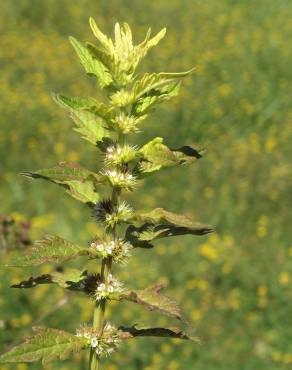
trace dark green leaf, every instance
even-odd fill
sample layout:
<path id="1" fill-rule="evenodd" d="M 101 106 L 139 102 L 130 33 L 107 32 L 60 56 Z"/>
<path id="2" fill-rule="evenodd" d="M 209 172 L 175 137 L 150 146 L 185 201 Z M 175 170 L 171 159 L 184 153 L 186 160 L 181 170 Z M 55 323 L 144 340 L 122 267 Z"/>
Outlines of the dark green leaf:
<path id="1" fill-rule="evenodd" d="M 158 327 L 154 328 L 138 328 L 135 326 L 131 326 L 133 327 L 119 327 L 120 333 L 120 338 L 125 340 L 130 339 L 136 337 L 152 336 L 153 337 L 166 337 L 182 339 L 187 340 L 198 341 L 197 339 L 189 336 L 189 335 L 177 328 L 162 328 Z"/>
<path id="2" fill-rule="evenodd" d="M 25 339 L 24 343 L 12 348 L 9 352 L 5 353 L 0 356 L 0 363 L 30 362 L 40 361 L 44 364 L 56 359 L 64 360 L 68 358 L 70 354 L 78 352 L 87 346 L 85 339 L 64 331 L 55 329 L 40 327 L 36 327 L 32 336 Z"/>
<path id="3" fill-rule="evenodd" d="M 127 228 L 125 237 L 136 247 L 149 248 L 153 247 L 151 241 L 161 238 L 166 237 L 189 234 L 192 235 L 204 235 L 214 231 L 211 226 L 195 222 L 185 215 L 176 214 L 165 210 L 161 208 L 157 208 L 150 212 L 144 213 L 136 213 L 129 222 L 131 225 Z"/>
<path id="4" fill-rule="evenodd" d="M 86 276 L 86 272 L 82 272 L 76 269 L 69 269 L 64 272 L 59 272 L 55 271 L 49 274 L 45 274 L 40 276 L 35 277 L 31 277 L 27 280 L 21 281 L 20 283 L 10 286 L 13 288 L 33 288 L 38 285 L 45 284 L 56 284 L 63 288 L 68 289 L 74 284 L 78 283 L 82 280 L 84 280 L 84 276 Z"/>

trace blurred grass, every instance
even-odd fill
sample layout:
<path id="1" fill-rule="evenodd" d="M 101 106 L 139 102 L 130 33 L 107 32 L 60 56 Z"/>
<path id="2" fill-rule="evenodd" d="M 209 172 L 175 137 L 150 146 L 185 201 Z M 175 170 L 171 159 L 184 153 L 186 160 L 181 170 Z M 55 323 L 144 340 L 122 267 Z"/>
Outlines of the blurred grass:
<path id="1" fill-rule="evenodd" d="M 221 370 L 290 369 L 292 362 L 292 301 L 291 160 L 292 156 L 291 61 L 292 25 L 290 19 L 292 2 L 283 0 L 208 0 L 157 0 L 153 2 L 123 0 L 76 1 L 62 0 L 4 0 L 0 3 L 1 127 L 0 145 L 1 163 L 1 213 L 12 214 L 17 218 L 31 217 L 35 237 L 47 232 L 62 235 L 72 240 L 87 241 L 94 235 L 95 227 L 87 210 L 64 195 L 61 190 L 44 183 L 32 183 L 18 176 L 18 172 L 52 166 L 62 160 L 78 161 L 96 171 L 99 165 L 96 151 L 79 138 L 71 129 L 71 122 L 49 97 L 52 90 L 70 95 L 97 95 L 95 82 L 85 76 L 67 40 L 69 33 L 82 40 L 93 40 L 88 25 L 88 16 L 93 16 L 104 31 L 111 33 L 115 21 L 127 21 L 133 29 L 136 40 L 141 40 L 149 25 L 155 32 L 167 25 L 167 37 L 145 60 L 140 71 L 181 71 L 194 65 L 198 68 L 192 79 L 184 81 L 180 97 L 162 106 L 145 124 L 145 133 L 136 138 L 141 144 L 155 136 L 163 136 L 171 147 L 197 142 L 209 148 L 206 156 L 192 167 L 168 170 L 146 181 L 139 191 L 143 196 L 132 195 L 130 201 L 139 207 L 146 208 L 161 206 L 175 211 L 192 213 L 198 220 L 217 225 L 217 234 L 209 238 L 182 238 L 158 244 L 153 251 L 139 251 L 119 276 L 138 288 L 157 281 L 167 282 L 169 293 L 179 299 L 203 344 L 197 345 L 160 340 L 141 340 L 126 346 L 106 363 L 105 368 L 112 370 L 123 368 L 130 370 L 174 370 L 178 369 Z M 49 286 L 29 291 L 10 291 L 9 284 L 28 276 L 30 271 L 12 270 L 1 270 L 0 322 L 9 323 L 0 330 L 1 350 L 29 330 L 29 326 L 63 299 L 63 292 Z M 74 330 L 77 322 L 89 320 L 92 307 L 82 298 L 69 295 L 69 303 L 42 320 L 45 324 Z M 166 320 L 129 305 L 114 306 L 112 310 L 113 322 L 164 324 Z M 85 369 L 85 359 L 78 363 L 68 362 L 51 364 L 47 369 Z M 40 369 L 39 365 L 2 365 L 0 369 Z"/>

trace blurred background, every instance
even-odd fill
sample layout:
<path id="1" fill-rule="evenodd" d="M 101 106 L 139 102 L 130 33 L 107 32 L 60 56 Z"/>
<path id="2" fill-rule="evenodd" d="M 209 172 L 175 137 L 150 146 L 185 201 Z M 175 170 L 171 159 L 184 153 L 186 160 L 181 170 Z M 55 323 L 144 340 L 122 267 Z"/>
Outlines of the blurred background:
<path id="1" fill-rule="evenodd" d="M 193 333 L 201 339 L 201 345 L 164 339 L 139 339 L 126 344 L 106 362 L 103 368 L 109 370 L 256 370 L 292 369 L 292 250 L 291 205 L 292 111 L 291 107 L 292 51 L 292 2 L 288 0 L 138 0 L 2 0 L 0 4 L 1 86 L 0 186 L 1 200 L 1 259 L 9 260 L 10 250 L 24 248 L 33 240 L 47 233 L 60 235 L 72 241 L 86 243 L 96 234 L 96 227 L 87 208 L 64 194 L 63 190 L 45 182 L 32 182 L 20 176 L 18 172 L 50 167 L 62 160 L 79 162 L 86 167 L 98 171 L 100 164 L 95 150 L 72 131 L 72 123 L 50 97 L 51 91 L 80 96 L 99 94 L 94 79 L 87 78 L 66 36 L 71 35 L 82 41 L 95 41 L 88 26 L 88 16 L 93 16 L 102 31 L 112 34 L 115 21 L 130 23 L 137 43 L 142 40 L 149 25 L 156 34 L 164 25 L 168 28 L 167 36 L 145 59 L 139 71 L 181 71 L 197 66 L 195 74 L 184 81 L 179 97 L 162 105 L 144 124 L 145 133 L 136 136 L 137 143 L 142 144 L 156 136 L 163 136 L 170 148 L 197 143 L 209 149 L 203 159 L 191 166 L 166 170 L 146 180 L 137 195 L 130 195 L 129 202 L 139 208 L 164 207 L 170 211 L 191 213 L 196 220 L 216 225 L 217 233 L 209 237 L 182 237 L 157 243 L 153 250 L 136 250 L 129 264 L 118 272 L 120 278 L 133 287 L 141 288 L 159 281 L 167 285 L 167 292 L 181 302 L 186 315 L 193 325 Z M 0 269 L 0 347 L 2 352 L 29 333 L 31 325 L 40 324 L 74 331 L 76 326 L 91 319 L 93 304 L 81 295 L 65 293 L 54 286 L 43 286 L 29 290 L 10 290 L 9 285 L 34 274 L 49 272 L 54 267 L 46 266 L 38 270 Z M 174 321 L 125 303 L 111 306 L 110 314 L 114 324 L 177 325 Z M 78 356 L 70 360 L 52 363 L 44 368 L 64 370 L 86 369 L 86 358 Z M 1 370 L 41 369 L 42 365 L 0 365 Z"/>

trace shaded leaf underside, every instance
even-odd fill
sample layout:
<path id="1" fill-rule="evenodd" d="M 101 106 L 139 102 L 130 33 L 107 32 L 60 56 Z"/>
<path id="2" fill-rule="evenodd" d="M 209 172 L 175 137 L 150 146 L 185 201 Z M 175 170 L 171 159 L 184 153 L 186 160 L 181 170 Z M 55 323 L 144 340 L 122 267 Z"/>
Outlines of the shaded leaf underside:
<path id="1" fill-rule="evenodd" d="M 157 311 L 165 315 L 169 316 L 174 317 L 180 320 L 184 320 L 182 314 L 177 302 L 167 296 L 160 293 L 160 292 L 163 287 L 160 283 L 156 285 L 152 286 L 143 290 L 136 290 L 128 291 L 124 293 L 120 297 L 120 299 L 125 300 L 139 304 L 145 306 L 148 310 L 153 311 Z"/>
<path id="2" fill-rule="evenodd" d="M 127 228 L 125 238 L 131 242 L 136 247 L 151 248 L 152 246 L 151 241 L 165 237 L 190 234 L 188 235 L 204 235 L 214 231 L 211 226 L 195 222 L 185 215 L 176 214 L 165 210 L 161 208 L 157 208 L 147 213 L 136 213 L 130 221 L 131 225 Z"/>
<path id="3" fill-rule="evenodd" d="M 181 330 L 177 328 L 162 328 L 158 327 L 154 328 L 138 328 L 135 326 L 129 327 L 125 327 L 121 326 L 120 328 L 119 326 L 120 333 L 120 337 L 125 340 L 130 339 L 136 337 L 146 337 L 150 336 L 155 337 L 166 337 L 182 339 L 187 340 L 197 341 L 197 339 L 190 336 L 188 334 Z"/>

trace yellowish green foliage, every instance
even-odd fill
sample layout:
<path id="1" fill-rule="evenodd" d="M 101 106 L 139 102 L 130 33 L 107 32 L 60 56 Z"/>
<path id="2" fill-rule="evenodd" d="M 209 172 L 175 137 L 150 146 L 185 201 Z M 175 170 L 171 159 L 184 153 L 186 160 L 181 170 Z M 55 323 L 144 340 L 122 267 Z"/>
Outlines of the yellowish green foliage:
<path id="1" fill-rule="evenodd" d="M 289 17 L 291 6 L 290 1 L 197 1 L 166 0 L 136 2 L 111 0 L 95 2 L 85 0 L 70 3 L 66 0 L 41 0 L 33 8 L 29 0 L 1 2 L 1 133 L 0 137 L 1 157 L 1 212 L 15 216 L 19 220 L 30 218 L 33 228 L 32 239 L 38 239 L 45 234 L 62 235 L 69 240 L 79 239 L 82 246 L 98 229 L 88 218 L 88 212 L 69 197 L 60 199 L 61 189 L 50 186 L 43 187 L 16 176 L 18 172 L 41 168 L 53 168 L 58 161 L 80 162 L 92 169 L 99 163 L 90 147 L 71 131 L 73 124 L 51 100 L 50 91 L 57 91 L 73 97 L 84 91 L 86 95 L 95 96 L 98 88 L 82 75 L 82 66 L 78 66 L 76 54 L 66 39 L 69 33 L 82 41 L 87 39 L 88 31 L 85 26 L 89 14 L 93 15 L 101 29 L 108 34 L 116 17 L 133 25 L 136 40 L 142 40 L 148 24 L 152 26 L 154 36 L 165 24 L 169 30 L 166 38 L 149 53 L 141 67 L 145 71 L 174 71 L 196 66 L 193 78 L 184 80 L 179 96 L 157 109 L 152 119 L 141 121 L 141 145 L 153 138 L 146 135 L 149 128 L 155 137 L 164 137 L 169 148 L 178 148 L 184 142 L 199 143 L 208 148 L 207 155 L 188 171 L 184 168 L 168 169 L 148 179 L 143 186 L 143 198 L 139 201 L 141 208 L 150 209 L 159 204 L 166 209 L 189 211 L 217 226 L 217 236 L 210 237 L 208 241 L 184 237 L 184 248 L 173 239 L 159 242 L 151 253 L 161 258 L 149 261 L 139 252 L 125 269 L 121 267 L 121 280 L 132 281 L 134 276 L 125 270 L 135 270 L 136 289 L 142 289 L 150 280 L 172 285 L 174 298 L 186 301 L 186 313 L 195 324 L 196 334 L 202 338 L 203 345 L 148 341 L 131 342 L 106 365 L 109 370 L 142 368 L 147 370 L 190 369 L 196 364 L 196 369 L 224 370 L 228 368 L 240 370 L 265 368 L 269 370 L 288 369 L 292 362 L 291 333 L 289 322 L 291 307 L 291 212 L 289 206 L 291 198 L 291 94 L 289 90 L 291 83 L 291 23 Z M 11 292 L 8 286 L 26 278 L 30 274 L 14 268 L 11 272 L 1 270 L 0 339 L 3 350 L 28 333 L 31 325 L 44 325 L 72 330 L 71 317 L 88 322 L 93 308 L 84 304 L 84 298 L 70 295 L 65 298 L 71 302 L 64 308 L 64 297 L 58 289 L 44 285 L 30 291 Z M 113 317 L 118 313 L 130 324 L 138 313 L 145 323 L 151 321 L 155 325 L 164 325 L 167 319 L 143 312 L 130 303 L 111 309 Z M 79 356 L 80 363 L 67 362 L 49 365 L 48 369 L 86 369 L 85 361 Z M 3 365 L 2 369 L 39 369 L 39 365 Z M 39 274 L 53 273 L 45 264 L 38 269 Z M 83 116 L 92 116 L 87 112 L 79 112 L 81 128 Z M 183 268 L 175 270 L 179 263 Z"/>

